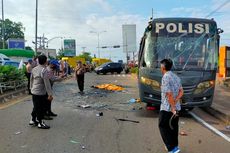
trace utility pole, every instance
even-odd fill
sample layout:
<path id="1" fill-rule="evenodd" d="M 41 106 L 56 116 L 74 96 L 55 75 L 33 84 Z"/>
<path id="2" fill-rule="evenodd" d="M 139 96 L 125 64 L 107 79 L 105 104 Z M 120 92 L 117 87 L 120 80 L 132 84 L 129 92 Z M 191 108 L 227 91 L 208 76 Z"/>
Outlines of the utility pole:
<path id="1" fill-rule="evenodd" d="M 38 13 L 38 0 L 36 0 L 36 11 L 35 15 L 36 13 L 35 20 L 35 55 L 37 55 L 37 27 Z"/>
<path id="2" fill-rule="evenodd" d="M 127 38 L 127 33 L 125 31 L 125 44 L 126 52 L 127 64 L 128 64 L 129 57 L 128 53 L 128 49 Z"/>
<path id="3" fill-rule="evenodd" d="M 2 46 L 4 50 L 5 48 L 5 37 L 4 39 L 5 35 L 5 30 L 4 17 L 4 4 L 3 0 L 2 1 Z"/>
<path id="4" fill-rule="evenodd" d="M 100 45 L 99 40 L 100 42 L 99 38 L 101 33 L 106 32 L 108 31 L 103 31 L 99 32 L 97 31 L 90 31 L 90 33 L 94 33 L 97 34 L 98 40 L 98 48 L 97 46 L 98 50 L 98 56 L 100 59 Z"/>
<path id="5" fill-rule="evenodd" d="M 100 49 L 99 46 L 100 48 L 99 41 L 99 33 L 97 33 L 98 39 L 98 55 L 100 59 Z"/>
<path id="6" fill-rule="evenodd" d="M 82 47 L 83 51 L 84 54 L 86 47 Z"/>
<path id="7" fill-rule="evenodd" d="M 47 39 L 44 35 L 43 33 L 42 42 L 42 49 L 45 49 L 45 44 L 47 43 Z"/>
<path id="8" fill-rule="evenodd" d="M 152 20 L 153 18 L 153 7 L 152 9 Z"/>

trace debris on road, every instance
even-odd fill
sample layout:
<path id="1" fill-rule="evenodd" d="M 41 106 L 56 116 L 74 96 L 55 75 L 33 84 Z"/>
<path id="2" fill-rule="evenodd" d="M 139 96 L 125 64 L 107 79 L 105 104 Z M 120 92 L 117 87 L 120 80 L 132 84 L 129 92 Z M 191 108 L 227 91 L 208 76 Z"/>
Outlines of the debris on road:
<path id="1" fill-rule="evenodd" d="M 98 117 L 103 116 L 103 112 L 100 112 L 95 115 Z"/>
<path id="2" fill-rule="evenodd" d="M 188 134 L 186 132 L 182 131 L 179 133 L 181 136 L 188 136 Z"/>
<path id="3" fill-rule="evenodd" d="M 141 101 L 139 98 L 137 99 L 136 100 L 137 103 L 141 103 Z"/>
<path id="4" fill-rule="evenodd" d="M 114 118 L 118 121 L 126 121 L 136 123 L 141 123 L 138 121 L 126 119 L 124 119 L 118 118 L 120 119 Z"/>
<path id="5" fill-rule="evenodd" d="M 133 98 L 129 100 L 129 103 L 140 103 L 141 102 L 140 99 L 135 99 Z"/>
<path id="6" fill-rule="evenodd" d="M 21 148 L 26 148 L 28 146 L 26 145 L 22 145 Z"/>
<path id="7" fill-rule="evenodd" d="M 108 106 L 107 104 L 103 104 L 105 105 L 101 105 L 97 106 L 97 109 L 104 108 Z"/>
<path id="8" fill-rule="evenodd" d="M 85 109 L 86 108 L 90 108 L 92 106 L 88 105 L 79 105 L 77 106 Z"/>
<path id="9" fill-rule="evenodd" d="M 85 146 L 80 147 L 83 149 L 85 149 Z"/>
<path id="10" fill-rule="evenodd" d="M 74 140 L 70 140 L 71 143 L 76 144 L 78 144 L 81 143 Z"/>
<path id="11" fill-rule="evenodd" d="M 129 100 L 129 103 L 135 103 L 137 101 L 133 98 Z"/>
<path id="12" fill-rule="evenodd" d="M 117 85 L 111 84 L 100 84 L 102 85 L 91 86 L 94 88 L 107 90 L 112 91 L 122 91 L 125 89 L 122 87 Z"/>
<path id="13" fill-rule="evenodd" d="M 17 131 L 19 132 L 15 132 L 15 135 L 18 135 L 22 133 L 23 132 Z"/>

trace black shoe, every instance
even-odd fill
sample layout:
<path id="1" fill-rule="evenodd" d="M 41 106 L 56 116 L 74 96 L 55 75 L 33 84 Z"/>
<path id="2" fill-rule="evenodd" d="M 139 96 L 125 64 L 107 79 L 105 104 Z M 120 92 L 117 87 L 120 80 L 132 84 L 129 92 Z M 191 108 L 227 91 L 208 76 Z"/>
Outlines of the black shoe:
<path id="1" fill-rule="evenodd" d="M 53 120 L 53 118 L 49 116 L 45 115 L 44 118 L 44 120 Z"/>
<path id="2" fill-rule="evenodd" d="M 55 117 L 57 116 L 58 115 L 52 112 L 49 112 L 48 115 L 54 117 Z"/>
<path id="3" fill-rule="evenodd" d="M 43 129 L 49 129 L 51 127 L 47 125 L 42 121 L 43 122 L 38 123 L 38 128 Z"/>

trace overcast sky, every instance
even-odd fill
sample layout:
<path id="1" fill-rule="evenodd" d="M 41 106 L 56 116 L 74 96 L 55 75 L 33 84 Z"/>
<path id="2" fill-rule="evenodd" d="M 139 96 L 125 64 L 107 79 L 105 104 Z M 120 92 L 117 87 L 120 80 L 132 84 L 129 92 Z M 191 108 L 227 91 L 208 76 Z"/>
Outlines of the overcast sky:
<path id="1" fill-rule="evenodd" d="M 97 55 L 97 36 L 89 31 L 95 31 L 99 32 L 104 31 L 108 31 L 100 34 L 100 46 L 105 46 L 122 45 L 122 24 L 136 24 L 137 28 L 137 42 L 138 44 L 147 24 L 153 7 L 154 13 L 154 17 L 204 17 L 225 2 L 227 0 L 145 0 L 38 0 L 38 36 L 42 36 L 43 34 L 49 39 L 56 37 L 62 37 L 76 39 L 77 50 L 77 54 L 81 53 L 82 47 L 86 47 L 86 51 L 90 52 Z M 35 37 L 35 0 L 4 0 L 4 5 L 5 17 L 16 22 L 22 22 L 25 29 L 25 33 L 26 45 L 28 46 L 35 47 L 32 43 Z M 218 11 L 211 16 L 217 21 L 218 27 L 221 27 L 225 32 L 222 36 L 221 44 L 226 45 L 230 45 L 230 3 L 228 3 Z M 122 48 L 118 49 L 101 49 L 101 57 L 109 58 L 111 56 L 113 60 L 117 61 L 119 59 L 125 59 L 125 54 L 123 53 Z M 61 48 L 61 44 L 62 40 L 59 38 L 50 41 L 49 48 L 54 48 L 56 49 Z"/>

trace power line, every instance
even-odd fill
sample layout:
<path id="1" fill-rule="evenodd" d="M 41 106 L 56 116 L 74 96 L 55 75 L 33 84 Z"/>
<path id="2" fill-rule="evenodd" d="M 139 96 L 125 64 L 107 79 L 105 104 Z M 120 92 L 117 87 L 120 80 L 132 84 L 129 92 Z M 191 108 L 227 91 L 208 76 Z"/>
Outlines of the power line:
<path id="1" fill-rule="evenodd" d="M 214 10 L 208 14 L 205 18 L 207 18 L 214 14 L 215 13 L 223 7 L 230 2 L 230 0 L 226 0 L 226 1 Z"/>

